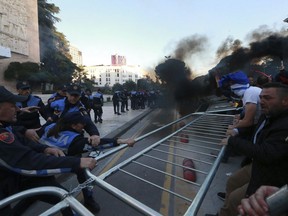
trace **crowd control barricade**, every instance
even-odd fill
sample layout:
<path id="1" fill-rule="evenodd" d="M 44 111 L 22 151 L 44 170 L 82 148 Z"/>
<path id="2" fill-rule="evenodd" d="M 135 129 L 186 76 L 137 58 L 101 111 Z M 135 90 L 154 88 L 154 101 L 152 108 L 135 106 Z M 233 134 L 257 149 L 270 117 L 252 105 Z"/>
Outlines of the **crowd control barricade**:
<path id="1" fill-rule="evenodd" d="M 226 132 L 228 125 L 232 124 L 234 118 L 234 114 L 230 115 L 226 113 L 236 109 L 226 104 L 222 105 L 217 104 L 214 108 L 212 107 L 205 112 L 196 112 L 168 124 L 142 136 L 135 140 L 139 141 L 158 132 L 163 129 L 185 120 L 185 124 L 180 127 L 175 127 L 174 132 L 162 138 L 141 151 L 103 173 L 97 176 L 93 175 L 88 169 L 85 173 L 90 177 L 89 182 L 98 186 L 144 215 L 179 215 L 179 210 L 181 215 L 196 215 L 216 172 L 225 149 L 220 143 L 222 139 L 226 137 Z M 53 194 L 62 197 L 62 201 L 46 211 L 41 215 L 50 215 L 65 207 L 69 206 L 73 209 L 80 215 L 91 215 L 91 213 L 69 193 L 61 189 L 52 187 L 42 187 L 21 192 L 0 201 L 0 208 L 14 201 L 40 194 Z M 127 145 L 121 145 L 95 158 L 99 161 L 122 149 L 127 147 Z M 143 197 L 151 197 L 151 193 L 160 202 L 147 202 Z M 123 187 L 123 182 L 129 182 L 129 190 L 125 191 Z M 119 181 L 112 181 L 116 179 Z"/>
<path id="2" fill-rule="evenodd" d="M 197 112 L 190 115 L 185 118 L 186 124 L 165 137 L 124 161 L 96 177 L 87 171 L 87 175 L 94 179 L 95 184 L 143 214 L 144 215 L 176 215 L 174 211 L 183 211 L 183 215 L 196 215 L 220 163 L 224 148 L 219 144 L 222 139 L 226 137 L 226 132 L 228 125 L 232 124 L 235 115 L 219 114 L 235 110 L 235 108 L 221 106 L 219 109 L 210 110 L 205 112 Z M 156 204 L 155 205 L 141 197 L 151 197 L 151 194 L 160 196 L 157 199 L 164 203 Z M 129 186 L 129 190 L 125 191 L 122 182 L 130 182 Z M 187 118 L 191 118 L 191 122 L 187 122 Z M 117 179 L 125 179 L 125 181 L 117 181 Z M 161 208 L 165 205 L 166 209 Z M 142 137 L 137 138 L 142 140 Z M 153 130 L 150 134 L 154 133 Z"/>
<path id="3" fill-rule="evenodd" d="M 60 188 L 56 187 L 36 187 L 38 188 L 29 189 L 15 194 L 4 199 L 0 200 L 0 209 L 14 202 L 22 200 L 26 198 L 35 196 L 40 195 L 52 195 L 57 196 L 63 200 L 52 207 L 39 215 L 44 216 L 53 215 L 58 212 L 62 209 L 68 207 L 69 205 L 71 209 L 79 215 L 84 216 L 93 216 L 93 214 L 89 211 L 76 199 L 66 191 Z"/>

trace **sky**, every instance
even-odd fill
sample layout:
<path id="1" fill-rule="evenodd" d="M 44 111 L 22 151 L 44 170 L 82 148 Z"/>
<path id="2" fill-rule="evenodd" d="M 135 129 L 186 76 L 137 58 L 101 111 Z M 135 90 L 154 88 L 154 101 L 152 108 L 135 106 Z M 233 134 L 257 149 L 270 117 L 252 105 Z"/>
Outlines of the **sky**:
<path id="1" fill-rule="evenodd" d="M 68 41 L 82 52 L 84 66 L 88 66 L 111 63 L 111 55 L 116 54 L 125 56 L 128 65 L 139 65 L 143 68 L 153 70 L 157 65 L 165 60 L 165 56 L 173 55 L 176 48 L 181 41 L 192 37 L 206 38 L 203 50 L 192 55 L 184 62 L 197 74 L 204 74 L 216 65 L 215 52 L 228 37 L 246 42 L 247 35 L 256 29 L 265 26 L 273 31 L 278 31 L 282 29 L 288 29 L 288 23 L 282 21 L 288 17 L 288 0 L 243 0 L 239 1 L 223 0 L 47 0 L 48 3 L 53 3 L 60 8 L 60 13 L 55 15 L 62 20 L 56 24 L 57 30 L 65 35 Z"/>

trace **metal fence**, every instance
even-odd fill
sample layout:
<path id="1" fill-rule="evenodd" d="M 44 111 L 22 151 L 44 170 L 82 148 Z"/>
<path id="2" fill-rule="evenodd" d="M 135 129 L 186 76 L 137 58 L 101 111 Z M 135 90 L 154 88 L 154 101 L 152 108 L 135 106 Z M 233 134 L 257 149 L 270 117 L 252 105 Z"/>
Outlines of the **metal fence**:
<path id="1" fill-rule="evenodd" d="M 227 126 L 233 122 L 234 115 L 220 114 L 235 109 L 226 104 L 220 106 L 218 102 L 217 106 L 205 112 L 194 113 L 184 117 L 136 139 L 138 141 L 176 123 L 185 120 L 186 124 L 176 130 L 172 133 L 151 145 L 143 150 L 98 176 L 94 176 L 87 169 L 87 174 L 92 182 L 145 215 L 167 215 L 160 206 L 142 199 L 138 196 L 139 190 L 148 196 L 152 192 L 160 196 L 166 196 L 166 201 L 165 206 L 170 206 L 170 209 L 177 209 L 177 206 L 186 206 L 183 215 L 196 215 L 216 172 L 220 162 L 224 149 L 219 143 L 225 136 Z M 63 198 L 63 201 L 44 212 L 42 215 L 50 215 L 65 207 L 69 206 L 81 215 L 92 215 L 83 206 L 68 193 L 60 189 L 56 189 L 51 187 L 44 187 L 44 188 L 28 190 L 12 196 L 0 201 L 0 208 L 17 200 L 40 193 L 54 194 Z M 120 178 L 130 182 L 134 182 L 137 187 L 132 188 L 128 191 L 124 191 L 120 184 L 112 184 L 113 178 L 119 179 Z M 122 149 L 127 147 L 127 145 L 122 145 L 95 158 L 100 160 Z"/>

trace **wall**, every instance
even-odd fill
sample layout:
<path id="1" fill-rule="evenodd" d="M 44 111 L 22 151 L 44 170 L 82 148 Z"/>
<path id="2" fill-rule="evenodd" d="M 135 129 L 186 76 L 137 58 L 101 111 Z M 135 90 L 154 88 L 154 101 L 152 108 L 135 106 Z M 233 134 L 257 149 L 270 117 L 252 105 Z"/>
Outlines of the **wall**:
<path id="1" fill-rule="evenodd" d="M 39 39 L 38 22 L 38 15 L 37 0 L 0 0 L 0 45 L 7 48 L 10 48 L 11 52 L 11 58 L 0 59 L 0 85 L 4 85 L 7 89 L 11 90 L 15 90 L 15 82 L 8 82 L 4 80 L 4 72 L 7 68 L 10 62 L 25 62 L 29 61 L 33 62 L 40 63 Z"/>

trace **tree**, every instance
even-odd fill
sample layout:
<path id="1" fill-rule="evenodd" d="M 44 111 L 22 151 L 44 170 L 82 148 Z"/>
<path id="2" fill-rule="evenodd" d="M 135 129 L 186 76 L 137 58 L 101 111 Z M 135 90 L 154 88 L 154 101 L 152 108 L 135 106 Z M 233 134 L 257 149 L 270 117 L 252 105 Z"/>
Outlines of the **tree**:
<path id="1" fill-rule="evenodd" d="M 126 81 L 123 85 L 123 89 L 127 89 L 127 91 L 129 91 L 136 90 L 137 86 L 137 85 L 134 81 L 130 80 Z"/>
<path id="2" fill-rule="evenodd" d="M 112 92 L 118 91 L 122 91 L 123 90 L 123 86 L 121 84 L 117 83 L 115 84 L 114 84 L 112 88 Z"/>
<path id="3" fill-rule="evenodd" d="M 48 82 L 61 83 L 66 83 L 72 81 L 72 74 L 79 68 L 71 61 L 71 57 L 69 53 L 69 43 L 64 34 L 57 31 L 56 27 L 53 25 L 61 20 L 53 14 L 57 14 L 61 11 L 55 4 L 51 4 L 47 3 L 47 0 L 38 0 L 38 17 L 39 27 L 40 49 L 40 58 L 42 63 L 45 64 L 41 68 L 46 74 L 49 73 L 50 74 Z"/>
<path id="4" fill-rule="evenodd" d="M 16 62 L 11 62 L 8 67 L 6 71 L 4 73 L 4 78 L 7 80 L 18 80 L 25 81 L 23 80 L 29 81 L 33 80 L 33 77 L 40 73 L 39 72 L 39 66 L 37 63 L 31 62 L 26 62 L 22 63 Z"/>

